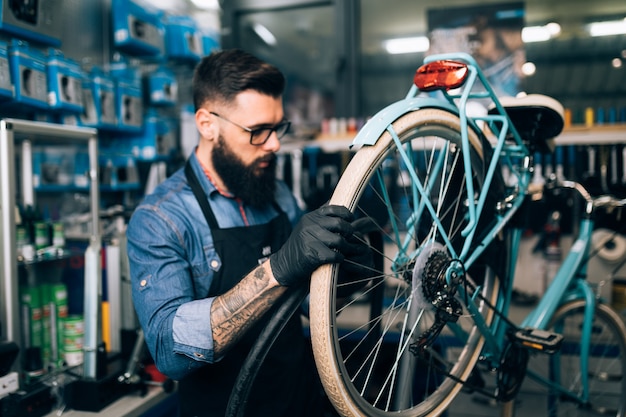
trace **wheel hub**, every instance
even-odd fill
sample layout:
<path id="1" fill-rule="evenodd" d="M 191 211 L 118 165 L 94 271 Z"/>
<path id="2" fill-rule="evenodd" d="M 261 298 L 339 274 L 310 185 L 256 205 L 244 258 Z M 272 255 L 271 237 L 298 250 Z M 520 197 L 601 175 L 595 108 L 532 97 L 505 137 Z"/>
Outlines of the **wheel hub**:
<path id="1" fill-rule="evenodd" d="M 461 307 L 454 297 L 458 285 L 462 280 L 462 276 L 451 270 L 451 282 L 449 283 L 446 277 L 452 260 L 443 246 L 439 242 L 428 243 L 416 259 L 412 277 L 413 291 L 413 295 L 415 299 L 419 300 L 418 305 L 423 308 L 431 310 L 436 310 L 446 315 L 455 315 L 460 314 Z"/>

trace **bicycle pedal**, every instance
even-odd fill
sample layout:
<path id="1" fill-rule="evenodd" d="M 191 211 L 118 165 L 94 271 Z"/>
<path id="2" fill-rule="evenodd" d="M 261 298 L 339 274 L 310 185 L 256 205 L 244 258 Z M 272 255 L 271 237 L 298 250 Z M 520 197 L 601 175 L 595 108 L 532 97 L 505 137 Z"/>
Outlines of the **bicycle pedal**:
<path id="1" fill-rule="evenodd" d="M 514 335 L 515 340 L 522 346 L 534 350 L 546 353 L 551 354 L 559 350 L 564 336 L 560 334 L 544 330 L 529 328 L 524 328 L 516 331 Z"/>

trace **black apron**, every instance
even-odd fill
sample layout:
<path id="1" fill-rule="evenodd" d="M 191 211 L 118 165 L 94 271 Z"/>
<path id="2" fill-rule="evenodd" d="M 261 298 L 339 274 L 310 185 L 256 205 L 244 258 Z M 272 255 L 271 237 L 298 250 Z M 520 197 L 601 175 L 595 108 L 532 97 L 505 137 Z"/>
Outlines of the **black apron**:
<path id="1" fill-rule="evenodd" d="M 291 230 L 291 225 L 286 214 L 274 203 L 280 214 L 267 224 L 220 229 L 207 198 L 188 160 L 184 171 L 188 181 L 210 227 L 216 251 L 222 262 L 222 266 L 215 276 L 207 296 L 217 296 L 229 290 L 271 253 L 277 251 L 287 239 Z M 299 315 L 294 314 L 268 353 L 251 390 L 246 408 L 246 416 L 298 416 L 306 414 L 299 408 L 306 402 L 302 397 L 307 390 L 302 373 L 304 364 L 305 341 Z M 224 417 L 230 395 L 242 364 L 273 311 L 269 310 L 226 355 L 221 361 L 201 368 L 179 381 L 180 417 Z"/>

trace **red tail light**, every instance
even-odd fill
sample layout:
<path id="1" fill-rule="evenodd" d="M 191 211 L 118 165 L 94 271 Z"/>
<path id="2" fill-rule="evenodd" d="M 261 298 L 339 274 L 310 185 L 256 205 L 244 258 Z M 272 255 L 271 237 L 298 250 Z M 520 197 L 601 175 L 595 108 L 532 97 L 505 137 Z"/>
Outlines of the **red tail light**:
<path id="1" fill-rule="evenodd" d="M 467 65 L 459 62 L 446 60 L 436 61 L 423 65 L 417 69 L 414 78 L 414 84 L 422 91 L 432 91 L 441 89 L 448 90 L 460 87 L 465 81 L 469 72 Z"/>

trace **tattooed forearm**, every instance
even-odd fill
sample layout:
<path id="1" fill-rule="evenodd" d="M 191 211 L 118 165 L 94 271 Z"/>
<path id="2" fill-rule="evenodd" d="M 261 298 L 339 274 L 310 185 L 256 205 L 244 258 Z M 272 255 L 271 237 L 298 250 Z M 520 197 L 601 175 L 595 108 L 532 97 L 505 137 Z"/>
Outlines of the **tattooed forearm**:
<path id="1" fill-rule="evenodd" d="M 226 293 L 215 298 L 212 305 L 211 314 L 215 354 L 219 356 L 227 350 L 266 312 L 271 308 L 274 303 L 285 291 L 284 287 L 277 286 L 272 276 L 269 262 L 265 262 L 250 273 L 238 284 Z"/>

